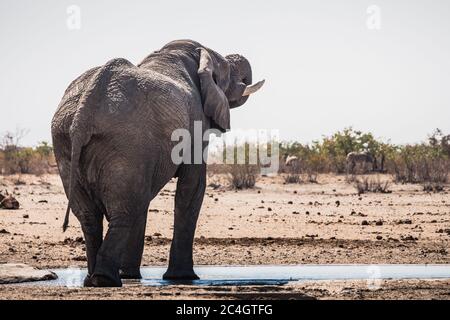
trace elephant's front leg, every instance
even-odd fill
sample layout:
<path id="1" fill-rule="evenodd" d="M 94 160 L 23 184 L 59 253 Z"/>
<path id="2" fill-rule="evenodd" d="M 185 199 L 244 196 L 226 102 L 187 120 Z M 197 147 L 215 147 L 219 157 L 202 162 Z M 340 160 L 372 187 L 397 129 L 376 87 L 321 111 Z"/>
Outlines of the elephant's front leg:
<path id="1" fill-rule="evenodd" d="M 203 200 L 206 184 L 206 164 L 193 164 L 191 165 L 182 165 L 179 170 L 178 180 L 175 201 L 174 231 L 170 252 L 169 265 L 167 272 L 163 275 L 163 279 L 180 280 L 192 280 L 199 279 L 193 269 L 193 242 L 198 216 Z"/>

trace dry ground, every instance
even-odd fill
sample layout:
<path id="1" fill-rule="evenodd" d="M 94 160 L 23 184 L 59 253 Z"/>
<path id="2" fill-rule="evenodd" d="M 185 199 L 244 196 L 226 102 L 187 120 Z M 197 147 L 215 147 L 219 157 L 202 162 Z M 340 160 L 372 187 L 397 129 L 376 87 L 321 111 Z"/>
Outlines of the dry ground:
<path id="1" fill-rule="evenodd" d="M 235 192 L 224 187 L 208 187 L 197 229 L 194 258 L 196 264 L 237 264 L 362 263 L 450 263 L 449 247 L 450 235 L 450 199 L 448 193 L 425 193 L 419 185 L 392 185 L 390 194 L 365 194 L 358 196 L 353 186 L 345 182 L 345 176 L 320 175 L 317 184 L 283 185 L 281 177 L 266 177 L 258 180 L 256 189 Z M 67 202 L 59 177 L 55 175 L 19 177 L 25 184 L 17 184 L 18 177 L 0 177 L 0 189 L 12 191 L 21 204 L 21 209 L 14 211 L 0 210 L 0 263 L 21 262 L 43 268 L 86 266 L 83 240 L 79 223 L 72 214 L 68 232 L 62 234 L 61 227 Z M 237 287 L 206 288 L 194 287 L 142 288 L 131 285 L 121 289 L 110 290 L 39 288 L 0 286 L 0 298 L 62 298 L 100 297 L 109 298 L 162 298 L 269 297 L 300 298 L 303 294 L 320 298 L 449 298 L 450 290 L 449 281 L 385 281 L 380 290 L 369 290 L 364 282 L 325 282 L 289 285 L 280 287 Z M 148 217 L 143 265 L 166 265 L 172 232 L 174 191 L 176 184 L 172 180 L 151 204 Z M 215 178 L 214 182 L 225 183 Z M 387 175 L 381 179 L 391 179 Z"/>

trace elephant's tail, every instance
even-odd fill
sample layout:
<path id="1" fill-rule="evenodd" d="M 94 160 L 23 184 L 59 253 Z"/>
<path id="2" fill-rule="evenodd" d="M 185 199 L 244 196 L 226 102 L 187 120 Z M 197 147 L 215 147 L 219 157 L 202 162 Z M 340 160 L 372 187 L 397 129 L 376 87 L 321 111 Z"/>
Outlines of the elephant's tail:
<path id="1" fill-rule="evenodd" d="M 92 113 L 88 105 L 90 91 L 86 91 L 80 100 L 80 103 L 77 111 L 75 115 L 70 129 L 71 145 L 71 153 L 70 172 L 68 196 L 68 203 L 63 225 L 63 232 L 65 232 L 68 226 L 71 207 L 73 203 L 73 195 L 76 185 L 80 179 L 79 168 L 79 164 L 82 148 L 89 142 L 91 135 L 89 128 L 93 126 L 89 123 L 93 119 L 89 119 L 87 113 Z M 95 79 L 99 76 L 98 75 L 92 80 L 91 85 L 95 88 Z"/>
<path id="2" fill-rule="evenodd" d="M 70 211 L 73 199 L 73 192 L 75 189 L 75 185 L 79 177 L 79 161 L 81 152 L 81 148 L 76 144 L 72 143 L 71 161 L 70 168 L 70 177 L 68 197 L 68 203 L 63 224 L 62 228 L 64 233 L 67 228 L 69 223 L 69 219 Z"/>
<path id="3" fill-rule="evenodd" d="M 71 146 L 71 152 L 70 175 L 68 195 L 68 204 L 63 225 L 63 233 L 68 228 L 70 211 L 73 204 L 74 191 L 76 185 L 82 178 L 79 169 L 79 163 L 83 147 L 87 145 L 94 133 L 94 129 L 95 113 L 102 101 L 112 74 L 112 69 L 118 66 L 125 59 L 113 59 L 107 63 L 94 74 L 80 99 L 78 108 L 75 114 L 70 128 Z"/>

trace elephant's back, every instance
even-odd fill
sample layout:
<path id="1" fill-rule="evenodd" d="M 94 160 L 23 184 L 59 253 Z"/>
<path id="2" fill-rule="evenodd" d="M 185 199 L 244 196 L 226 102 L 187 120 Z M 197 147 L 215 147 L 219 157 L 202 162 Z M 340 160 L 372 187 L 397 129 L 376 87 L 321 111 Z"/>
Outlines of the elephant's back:
<path id="1" fill-rule="evenodd" d="M 78 109 L 79 103 L 81 98 L 85 92 L 91 80 L 101 67 L 97 66 L 88 70 L 82 74 L 77 78 L 71 82 L 65 91 L 63 96 L 52 119 L 52 133 L 56 134 L 59 133 L 68 133 L 73 120 L 74 115 Z"/>
<path id="2" fill-rule="evenodd" d="M 133 126 L 137 129 L 157 130 L 159 135 L 171 132 L 178 128 L 188 128 L 192 111 L 198 109 L 201 99 L 197 92 L 182 82 L 152 70 L 137 67 L 124 59 L 114 59 L 103 66 L 90 69 L 73 81 L 66 90 L 52 120 L 52 137 L 63 134 L 69 135 L 75 114 L 83 107 L 84 111 L 88 116 L 84 117 L 84 122 L 91 121 L 90 127 L 95 128 L 94 134 L 107 134 L 119 127 Z M 87 100 L 85 96 L 96 96 L 83 106 L 83 99 Z M 88 92 L 93 87 L 97 87 L 96 91 Z"/>

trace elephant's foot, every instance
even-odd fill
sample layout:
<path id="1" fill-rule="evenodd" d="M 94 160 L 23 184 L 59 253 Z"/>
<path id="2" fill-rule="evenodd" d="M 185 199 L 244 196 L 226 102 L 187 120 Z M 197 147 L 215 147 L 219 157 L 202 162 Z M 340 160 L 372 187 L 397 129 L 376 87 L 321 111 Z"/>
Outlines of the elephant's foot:
<path id="1" fill-rule="evenodd" d="M 101 275 L 97 275 L 95 274 L 90 277 L 86 277 L 84 285 L 87 287 L 122 287 L 122 283 L 119 278 L 119 281 L 111 279 L 108 277 Z"/>
<path id="2" fill-rule="evenodd" d="M 95 268 L 90 281 L 94 287 L 122 287 L 122 282 L 120 278 L 119 271 L 119 267 L 117 263 L 112 259 L 98 254 L 96 261 Z"/>
<path id="3" fill-rule="evenodd" d="M 121 268 L 119 271 L 119 275 L 121 279 L 142 279 L 142 276 L 140 272 L 140 268 Z"/>
<path id="4" fill-rule="evenodd" d="M 86 287 L 93 287 L 93 285 L 91 279 L 91 275 L 89 274 L 87 274 L 83 282 L 83 286 Z"/>
<path id="5" fill-rule="evenodd" d="M 200 279 L 193 270 L 194 269 L 187 269 L 189 270 L 183 269 L 168 269 L 164 275 L 163 274 L 163 279 L 166 280 L 185 281 L 198 280 Z"/>

